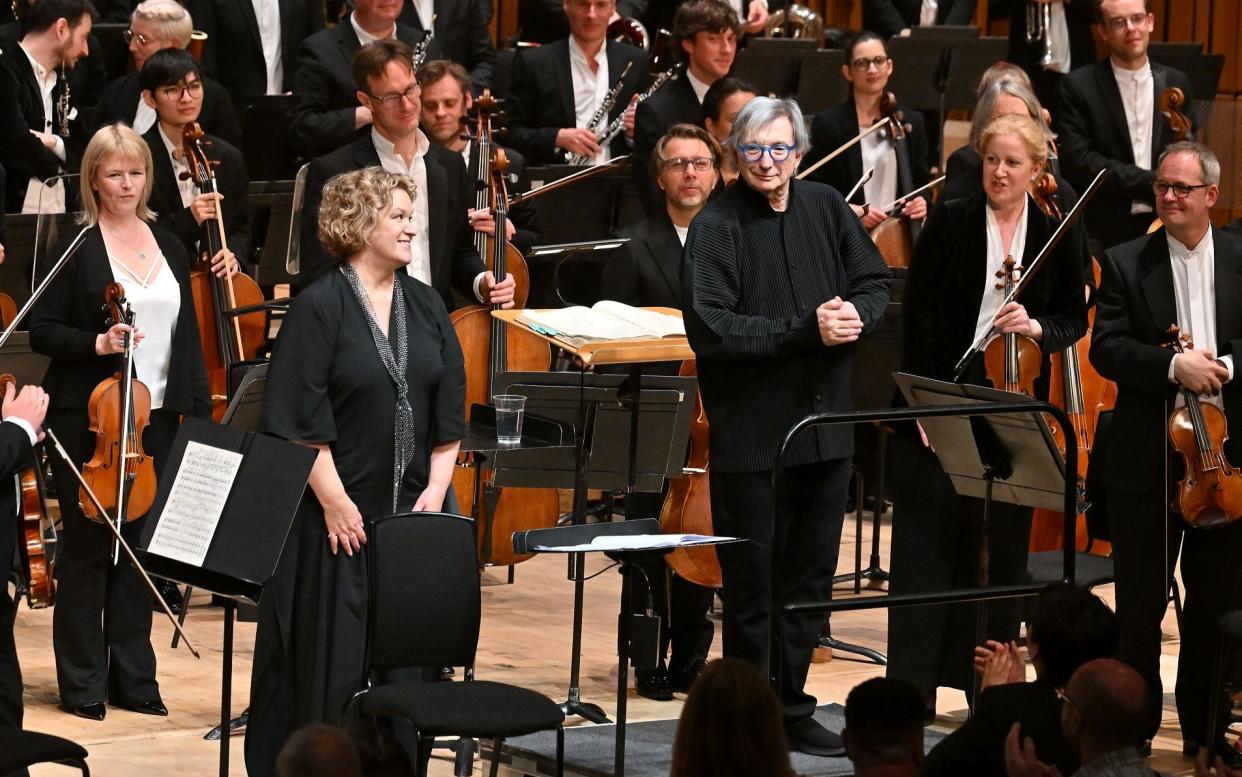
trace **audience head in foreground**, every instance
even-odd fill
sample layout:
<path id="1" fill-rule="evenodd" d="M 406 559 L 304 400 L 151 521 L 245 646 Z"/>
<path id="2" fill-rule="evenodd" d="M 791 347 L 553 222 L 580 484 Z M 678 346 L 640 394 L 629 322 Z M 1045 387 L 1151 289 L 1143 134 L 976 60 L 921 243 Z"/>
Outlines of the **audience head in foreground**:
<path id="1" fill-rule="evenodd" d="M 277 760 L 277 777 L 362 777 L 362 768 L 357 748 L 349 733 L 338 727 L 321 724 L 315 724 L 301 728 L 293 733 L 279 753 Z"/>
<path id="2" fill-rule="evenodd" d="M 855 767 L 855 775 L 862 777 L 877 775 L 919 775 L 924 759 L 923 734 L 924 701 L 920 692 L 910 683 L 893 678 L 877 677 L 863 682 L 850 691 L 845 704 L 845 729 L 841 732 L 847 755 Z"/>

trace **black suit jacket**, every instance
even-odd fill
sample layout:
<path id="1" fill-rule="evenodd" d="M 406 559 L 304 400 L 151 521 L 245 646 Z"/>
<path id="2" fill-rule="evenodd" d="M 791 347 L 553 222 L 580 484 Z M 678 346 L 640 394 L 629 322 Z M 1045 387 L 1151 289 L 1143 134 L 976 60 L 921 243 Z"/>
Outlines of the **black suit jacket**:
<path id="1" fill-rule="evenodd" d="M 227 90 L 214 80 L 204 77 L 202 106 L 198 122 L 205 132 L 222 139 L 235 146 L 241 146 L 242 133 L 234 106 Z M 96 130 L 103 125 L 119 122 L 132 126 L 142 92 L 137 71 L 125 75 L 109 84 L 104 91 L 95 114 Z"/>
<path id="2" fill-rule="evenodd" d="M 1095 197 L 1087 206 L 1086 217 L 1089 234 L 1107 248 L 1142 235 L 1155 217 L 1154 213 L 1133 215 L 1129 211 L 1134 200 L 1154 205 L 1154 172 L 1136 166 L 1123 104 L 1109 60 L 1105 59 L 1090 66 L 1073 71 L 1062 80 L 1060 108 L 1056 116 L 1063 173 L 1082 192 L 1101 168 L 1108 168 L 1111 174 Z M 1172 132 L 1159 109 L 1159 96 L 1166 87 L 1175 86 L 1182 88 L 1189 102 L 1192 98 L 1189 79 L 1180 71 L 1152 62 L 1154 98 L 1151 161 L 1154 168 L 1159 155 L 1173 140 Z"/>
<path id="3" fill-rule="evenodd" d="M 0 539 L 0 547 L 7 547 L 11 553 L 17 517 L 17 502 L 14 486 L 14 478 L 20 469 L 34 464 L 33 449 L 26 431 L 16 424 L 11 422 L 0 423 L 0 530 L 8 540 Z M 7 591 L 0 596 L 0 600 L 8 600 Z"/>
<path id="4" fill-rule="evenodd" d="M 99 357 L 95 351 L 96 336 L 107 329 L 106 314 L 102 308 L 106 287 L 115 281 L 99 228 L 92 227 L 75 257 L 56 278 L 29 314 L 30 343 L 34 351 L 52 358 L 42 384 L 50 396 L 50 409 L 85 413 L 90 394 L 98 383 L 112 375 L 118 369 L 119 357 Z M 187 255 L 176 236 L 154 227 L 153 233 L 180 287 L 181 302 L 171 346 L 171 362 L 163 408 L 186 415 L 209 416 L 211 410 L 203 358 L 189 280 L 190 267 Z M 77 234 L 76 230 L 64 238 L 48 255 L 50 262 L 60 255 Z M 51 267 L 38 267 L 41 278 Z M 141 327 L 141 310 L 136 314 Z"/>
<path id="5" fill-rule="evenodd" d="M 987 251 L 985 198 L 981 192 L 969 198 L 938 203 L 929 216 L 917 241 L 907 277 L 903 314 L 902 371 L 953 382 L 956 363 L 972 344 L 982 300 Z M 1043 376 L 1047 376 L 1048 356 L 1073 344 L 1086 332 L 1087 321 L 1082 282 L 1082 261 L 1077 248 L 1082 242 L 1066 237 L 1033 278 L 1019 300 L 1042 326 Z M 1028 200 L 1028 227 L 1021 264 L 1028 267 L 1056 228 L 1052 221 Z M 982 358 L 977 358 L 965 377 L 970 383 L 984 384 Z M 1041 395 L 1046 395 L 1040 383 L 1036 383 Z"/>
<path id="6" fill-rule="evenodd" d="M 1008 60 L 1030 73 L 1041 69 L 1039 62 L 1044 52 L 1044 44 L 1039 41 L 1028 43 L 1026 39 L 1026 12 L 1027 0 L 988 0 L 989 19 L 994 20 L 1008 19 L 1010 44 Z M 1095 2 L 1075 2 L 1064 4 L 1070 45 L 1070 68 L 1075 70 L 1095 62 L 1097 55 L 1091 26 L 1096 19 Z"/>
<path id="7" fill-rule="evenodd" d="M 921 11 L 922 0 L 864 0 L 863 11 L 863 29 L 871 30 L 886 38 L 896 35 L 904 29 L 918 25 Z M 968 25 L 973 23 L 977 0 L 941 0 L 938 5 L 934 24 L 943 25 Z"/>
<path id="8" fill-rule="evenodd" d="M 295 148 L 307 157 L 325 154 L 369 133 L 369 127 L 355 128 L 355 111 L 358 106 L 357 89 L 352 74 L 352 59 L 361 47 L 351 22 L 346 18 L 332 28 L 320 31 L 303 41 L 300 48 L 294 89 L 295 101 L 290 117 L 290 139 Z M 422 33 L 398 22 L 395 37 L 413 47 L 422 37 Z"/>
<path id="9" fill-rule="evenodd" d="M 523 202 L 509 207 L 507 212 L 509 221 L 513 223 L 515 231 L 511 241 L 523 254 L 527 254 L 533 246 L 539 243 L 541 238 L 537 215 L 533 202 Z M 526 171 L 525 156 L 514 150 L 501 146 L 509 163 L 506 185 L 510 196 L 530 190 L 530 181 Z M 467 167 L 468 180 L 478 181 L 477 156 L 473 151 Z M 469 202 L 469 207 L 473 208 L 475 202 L 472 198 Z"/>
<path id="10" fill-rule="evenodd" d="M 218 191 L 223 195 L 222 214 L 225 223 L 227 244 L 245 268 L 249 261 L 250 230 L 247 197 L 249 181 L 241 152 L 223 140 L 209 135 L 203 139 L 203 146 L 209 160 L 220 163 L 215 170 Z M 203 229 L 195 220 L 189 208 L 182 206 L 177 180 L 157 123 L 143 137 L 151 150 L 153 158 L 153 184 L 149 204 L 157 215 L 156 225 L 180 238 L 188 257 L 194 259 L 200 251 L 195 244 L 201 240 L 203 251 L 207 247 Z"/>
<path id="11" fill-rule="evenodd" d="M 1076 751 L 1065 740 L 1060 727 L 1060 701 L 1052 684 L 1039 680 L 1029 683 L 1011 683 L 988 688 L 982 694 L 972 716 L 960 727 L 939 743 L 927 754 L 922 777 L 955 777 L 965 775 L 1004 777 L 1006 773 L 1004 761 L 1004 743 L 1013 722 L 1021 723 L 1021 735 L 1033 739 L 1040 761 L 1056 765 L 1062 775 L 1071 775 L 1080 765 Z"/>
<path id="12" fill-rule="evenodd" d="M 265 94 L 267 89 L 267 72 L 258 23 L 251 0 L 186 0 L 197 30 L 208 33 L 203 50 L 204 72 L 226 85 L 238 110 L 244 111 L 255 97 Z M 299 49 L 304 40 L 324 28 L 323 4 L 318 0 L 280 0 L 282 88 L 286 92 L 295 89 L 295 78 L 299 63 Z"/>
<path id="13" fill-rule="evenodd" d="M 444 301 L 448 310 L 456 308 L 452 293 L 454 289 L 467 299 L 474 300 L 473 284 L 476 277 L 487 269 L 473 245 L 473 231 L 469 225 L 466 211 L 474 205 L 473 188 L 460 155 L 432 143 L 426 155 L 427 191 L 417 193 L 428 202 L 430 232 L 429 236 L 432 285 Z M 324 250 L 317 237 L 318 212 L 324 185 L 334 175 L 381 164 L 369 134 L 329 154 L 311 161 L 307 176 L 298 286 L 302 289 L 325 271 L 338 264 L 340 260 Z"/>
<path id="14" fill-rule="evenodd" d="M 47 130 L 41 94 L 29 61 L 21 48 L 15 45 L 6 48 L 0 56 L 0 163 L 6 168 L 7 180 L 5 195 L 6 206 L 14 212 L 20 212 L 30 178 L 44 179 L 61 173 L 62 161 L 29 130 Z M 81 147 L 74 136 L 85 132 L 76 120 L 70 127 L 70 138 L 65 140 L 66 159 L 62 167 L 68 171 L 77 171 Z M 59 79 L 51 99 L 54 110 L 63 84 Z M 53 120 L 52 132 L 59 130 L 58 122 Z"/>
<path id="15" fill-rule="evenodd" d="M 1162 347 L 1169 325 L 1178 321 L 1166 231 L 1162 230 L 1116 247 L 1105 253 L 1090 354 L 1091 361 L 1101 375 L 1117 383 L 1118 395 L 1103 466 L 1103 480 L 1105 487 L 1138 494 L 1163 483 L 1163 458 L 1167 449 L 1166 408 L 1171 411 L 1177 387 L 1167 379 L 1172 350 Z M 1242 354 L 1242 237 L 1212 227 L 1214 250 L 1216 343 L 1218 355 L 1232 354 L 1236 361 Z M 1226 421 L 1236 429 L 1242 422 L 1242 381 L 1235 372 L 1234 380 L 1224 385 L 1223 393 Z M 1226 444 L 1225 452 L 1230 461 L 1238 461 L 1242 446 L 1235 433 Z"/>
<path id="16" fill-rule="evenodd" d="M 511 99 L 506 102 L 510 119 L 508 142 L 534 164 L 549 164 L 564 160 L 554 145 L 558 129 L 576 127 L 576 118 L 568 42 L 567 38 L 537 48 L 520 50 L 515 59 L 512 81 L 510 85 Z M 615 83 L 628 62 L 634 62 L 608 118 L 613 119 L 627 108 L 631 97 L 647 82 L 648 70 L 646 54 L 633 46 L 609 40 L 607 44 L 608 78 L 610 87 Z M 629 153 L 623 132 L 613 142 L 610 149 L 613 156 Z"/>
<path id="17" fill-rule="evenodd" d="M 492 43 L 489 27 L 492 15 L 492 3 L 488 0 L 434 0 L 434 37 L 428 49 L 428 59 L 449 59 L 460 64 L 469 71 L 472 88 L 476 94 L 492 85 L 493 69 L 496 53 Z M 406 1 L 398 21 L 420 32 L 425 32 L 425 23 L 419 17 L 411 0 Z"/>
<path id="18" fill-rule="evenodd" d="M 852 97 L 815 115 L 811 128 L 811 148 L 801 165 L 804 170 L 859 134 L 857 111 Z M 811 174 L 808 178 L 832 186 L 844 196 L 863 176 L 861 144 L 856 144 Z M 906 139 L 913 182 L 912 190 L 926 184 L 930 179 L 927 136 L 922 114 L 898 103 L 898 110 L 902 111 L 911 128 Z M 865 202 L 865 190 L 861 186 L 849 202 L 860 205 Z M 906 193 L 898 183 L 897 198 Z M 888 203 L 871 203 L 878 208 Z M 923 194 L 924 198 L 930 202 L 930 194 Z"/>
<path id="19" fill-rule="evenodd" d="M 656 144 L 663 135 L 674 124 L 683 122 L 703 126 L 702 107 L 684 70 L 679 76 L 638 105 L 635 117 L 635 128 L 631 158 L 631 170 L 639 196 L 649 217 L 655 217 L 664 211 L 664 196 L 650 176 L 647 167 Z"/>
<path id="20" fill-rule="evenodd" d="M 681 268 L 683 248 L 666 210 L 633 226 L 619 230 L 619 235 L 631 239 L 614 252 L 605 265 L 603 273 L 603 288 L 608 298 L 636 306 L 656 306 L 680 308 L 682 303 Z"/>
<path id="21" fill-rule="evenodd" d="M 543 44 L 552 43 L 569 35 L 569 27 L 563 8 L 563 0 L 520 0 L 518 8 L 519 40 Z M 616 9 L 620 16 L 638 19 L 643 19 L 648 10 L 649 0 L 617 0 Z M 675 6 L 681 4 L 676 0 L 656 0 L 651 6 Z M 671 23 L 672 7 L 667 14 Z M 654 35 L 657 30 L 649 28 L 649 32 Z"/>

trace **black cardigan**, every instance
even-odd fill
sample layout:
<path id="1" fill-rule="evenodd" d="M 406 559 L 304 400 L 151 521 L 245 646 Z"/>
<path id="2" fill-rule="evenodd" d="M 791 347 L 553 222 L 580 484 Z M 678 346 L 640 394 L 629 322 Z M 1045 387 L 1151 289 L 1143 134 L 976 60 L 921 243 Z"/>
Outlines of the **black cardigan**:
<path id="1" fill-rule="evenodd" d="M 50 395 L 51 410 L 86 410 L 91 393 L 98 383 L 113 375 L 119 367 L 118 356 L 99 357 L 95 351 L 96 336 L 107 329 L 103 308 L 106 288 L 114 279 L 99 226 L 90 228 L 82 245 L 28 315 L 32 350 L 52 358 L 42 385 Z M 211 408 L 197 322 L 189 281 L 189 261 L 178 238 L 153 226 L 152 232 L 180 287 L 181 303 L 171 347 L 171 361 L 163 408 L 186 415 L 208 416 Z M 36 269 L 40 279 L 78 233 L 64 238 L 48 255 L 47 264 Z"/>

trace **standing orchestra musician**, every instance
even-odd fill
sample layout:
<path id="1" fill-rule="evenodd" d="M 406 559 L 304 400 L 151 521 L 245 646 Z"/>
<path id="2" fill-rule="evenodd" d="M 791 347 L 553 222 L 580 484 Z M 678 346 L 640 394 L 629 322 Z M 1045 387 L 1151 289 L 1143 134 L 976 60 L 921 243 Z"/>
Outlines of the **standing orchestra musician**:
<path id="1" fill-rule="evenodd" d="M 1023 69 L 1031 81 L 1033 90 L 1044 105 L 1056 111 L 1059 106 L 1059 88 L 1066 74 L 1075 69 L 1090 65 L 1096 61 L 1096 50 L 1091 27 L 1097 20 L 1097 0 L 1044 0 L 1038 3 L 1027 0 L 988 0 L 988 18 L 998 21 L 1009 20 L 1009 48 L 1006 59 Z"/>
<path id="2" fill-rule="evenodd" d="M 374 120 L 369 133 L 345 146 L 311 162 L 307 178 L 299 287 L 304 287 L 333 266 L 331 253 L 319 242 L 315 229 L 320 196 L 327 180 L 340 173 L 378 165 L 391 172 L 409 176 L 426 194 L 413 202 L 416 235 L 407 243 L 413 258 L 406 272 L 412 277 L 436 289 L 448 309 L 454 308 L 453 293 L 481 302 L 512 307 L 515 283 L 511 275 L 498 284 L 476 251 L 467 215 L 474 190 L 460 155 L 432 143 L 419 127 L 421 90 L 412 67 L 412 49 L 401 41 L 381 40 L 364 46 L 354 58 L 353 75 L 356 85 L 356 99 Z"/>
<path id="3" fill-rule="evenodd" d="M 1171 464 L 1166 418 L 1185 402 L 1176 389 L 1185 388 L 1222 410 L 1235 430 L 1242 426 L 1242 404 L 1235 375 L 1237 354 L 1242 345 L 1242 238 L 1211 226 L 1208 214 L 1219 198 L 1220 163 L 1210 149 L 1191 142 L 1170 145 L 1159 158 L 1155 179 L 1156 211 L 1165 228 L 1112 249 L 1105 254 L 1090 356 L 1100 375 L 1117 382 L 1119 392 L 1102 467 L 1116 574 L 1116 608 L 1121 630 L 1118 658 L 1135 668 L 1149 684 L 1147 737 L 1154 735 L 1161 722 L 1160 625 L 1168 606 L 1170 583 L 1180 550 L 1184 594 L 1176 684 L 1176 703 L 1185 752 L 1193 756 L 1199 746 L 1213 748 L 1237 767 L 1241 759 L 1223 740 L 1228 714 L 1221 714 L 1217 731 L 1207 731 L 1206 711 L 1214 689 L 1210 685 L 1217 618 L 1233 608 L 1238 567 L 1242 560 L 1242 522 L 1218 528 L 1190 528 L 1167 508 L 1183 467 Z M 1177 355 L 1162 346 L 1172 323 L 1192 338 L 1194 349 Z M 1236 431 L 1223 450 L 1232 463 L 1242 461 Z M 1230 709 L 1222 692 L 1220 709 Z"/>
<path id="4" fill-rule="evenodd" d="M 615 0 L 563 0 L 564 11 L 569 21 L 569 37 L 536 48 L 519 50 L 514 62 L 508 107 L 510 117 L 509 140 L 533 164 L 547 164 L 563 161 L 563 153 L 578 154 L 598 163 L 627 152 L 627 137 L 633 134 L 632 114 L 623 137 L 619 136 L 606 148 L 601 148 L 596 134 L 587 125 L 618 81 L 627 64 L 632 65 L 612 106 L 600 123 L 604 126 L 629 107 L 631 100 L 647 82 L 648 70 L 645 53 L 636 47 L 607 38 L 607 25 L 616 8 Z"/>
<path id="5" fill-rule="evenodd" d="M 0 558 L 12 560 L 16 552 L 15 542 L 20 531 L 19 505 L 15 496 L 18 492 L 16 481 L 21 469 L 35 465 L 34 445 L 43 437 L 43 423 L 49 406 L 49 397 L 40 386 L 27 385 L 19 391 L 12 385 L 5 385 L 0 412 Z M 22 729 L 24 713 L 22 676 L 13 631 L 18 602 L 9 593 L 6 576 L 5 584 L 0 591 L 0 727 Z M 0 249 L 0 263 L 4 260 Z"/>
<path id="6" fill-rule="evenodd" d="M 953 382 L 957 362 L 988 328 L 1029 337 L 1039 345 L 1043 378 L 1033 386 L 1037 396 L 1046 396 L 1049 355 L 1074 343 L 1086 332 L 1086 312 L 1082 286 L 1081 242 L 1069 235 L 1045 261 L 1018 300 L 999 307 L 1004 297 L 996 276 L 1008 256 L 1028 268 L 1058 225 L 1035 205 L 1027 190 L 1047 160 L 1047 138 L 1040 126 L 1026 115 L 1006 115 L 993 120 L 980 135 L 983 189 L 966 198 L 938 203 L 924 226 L 911 261 L 903 306 L 902 372 Z M 900 593 L 978 586 L 982 500 L 958 496 L 920 428 L 913 425 L 895 437 L 891 590 Z M 929 718 L 934 715 L 937 686 L 971 689 L 976 609 L 974 605 L 893 608 L 889 613 L 889 675 L 912 683 L 924 693 Z M 1015 584 L 1025 581 L 1031 510 L 993 502 L 988 545 L 991 560 L 989 584 Z M 986 638 L 1006 643 L 1016 638 L 1020 611 L 1011 601 L 988 605 Z M 975 358 L 962 381 L 988 386 L 982 358 Z"/>
<path id="7" fill-rule="evenodd" d="M 657 142 L 649 159 L 650 175 L 664 196 L 664 211 L 618 233 L 630 239 L 605 264 L 602 286 L 610 298 L 632 305 L 680 308 L 683 300 L 681 270 L 683 248 L 692 220 L 703 208 L 717 186 L 721 148 L 705 130 L 692 124 L 676 123 Z M 636 688 L 641 695 L 657 700 L 670 700 L 674 691 L 686 693 L 706 663 L 715 630 L 707 615 L 714 591 L 683 579 L 662 563 L 648 575 L 652 594 L 662 621 L 658 665 L 652 669 L 636 669 Z M 625 496 L 626 519 L 660 518 L 663 494 L 634 492 Z M 646 374 L 678 374 L 679 362 L 643 365 Z M 635 602 L 646 599 L 642 591 L 635 592 Z"/>
<path id="8" fill-rule="evenodd" d="M 413 200 L 426 196 L 405 177 L 373 166 L 330 179 L 318 215 L 319 237 L 340 263 L 296 298 L 284 321 L 269 369 L 262 413 L 263 431 L 319 450 L 317 460 L 274 578 L 262 599 L 251 689 L 252 709 L 246 745 L 247 768 L 254 777 L 273 776 L 278 750 L 292 732 L 307 723 L 336 721 L 350 696 L 362 688 L 367 606 L 367 560 L 363 519 L 403 511 L 440 511 L 449 487 L 460 440 L 464 434 L 465 374 L 457 338 L 439 295 L 404 271 L 411 261 L 410 242 L 415 239 Z"/>
<path id="9" fill-rule="evenodd" d="M 691 224 L 683 256 L 683 307 L 689 342 L 696 355 L 701 395 L 710 425 L 710 493 L 716 533 L 749 540 L 719 548 L 723 579 L 725 655 L 743 658 L 762 670 L 768 666 L 770 564 L 778 565 L 781 577 L 780 601 L 824 601 L 830 596 L 853 452 L 853 434 L 845 427 L 820 427 L 792 443 L 787 458 L 785 502 L 788 522 L 775 539 L 777 554 L 773 560 L 772 462 L 787 430 L 807 414 L 850 409 L 853 343 L 880 325 L 888 300 L 889 269 L 843 198 L 828 186 L 791 180 L 809 143 L 801 111 L 793 101 L 756 97 L 739 112 L 725 147 L 737 156 L 742 175 L 734 185 L 708 203 Z M 818 755 L 843 755 L 841 739 L 812 719 L 816 700 L 803 690 L 821 615 L 783 618 L 785 633 L 781 697 L 787 735 L 794 749 Z"/>
<path id="10" fill-rule="evenodd" d="M 875 31 L 886 39 L 900 35 L 907 35 L 912 27 L 938 25 L 968 25 L 974 23 L 977 0 L 863 0 L 862 28 Z"/>
<path id="11" fill-rule="evenodd" d="M 718 143 L 723 144 L 731 131 L 733 122 L 743 106 L 757 95 L 756 87 L 745 81 L 730 75 L 715 82 L 705 95 L 702 106 L 703 118 L 703 126 Z M 731 185 L 740 174 L 735 156 L 731 154 L 723 154 L 721 162 L 720 173 L 723 186 Z"/>
<path id="12" fill-rule="evenodd" d="M 88 232 L 81 248 L 30 311 L 30 343 L 34 351 L 52 358 L 42 385 L 54 397 L 47 418 L 79 469 L 95 448 L 95 434 L 88 429 L 88 400 L 97 385 L 118 371 L 127 334 L 135 339 L 134 372 L 151 394 L 150 424 L 142 433 L 142 445 L 160 475 L 182 415 L 209 416 L 211 409 L 189 280 L 190 262 L 179 239 L 148 224 L 154 217 L 147 205 L 152 184 L 152 158 L 148 146 L 128 125 L 116 124 L 99 129 L 83 153 L 80 192 Z M 60 505 L 64 523 L 57 554 L 57 601 L 53 615 L 53 640 L 61 706 L 82 717 L 103 720 L 106 703 L 147 714 L 167 715 L 156 679 L 156 660 L 151 644 L 151 596 L 137 571 L 128 563 L 112 564 L 112 535 L 104 525 L 85 518 L 76 497 L 76 478 L 61 460 L 53 458 L 53 476 L 62 487 Z M 114 282 L 122 284 L 135 316 L 135 329 L 123 323 L 106 324 L 105 289 Z M 124 524 L 122 534 L 135 544 L 146 520 L 142 517 Z M 212 267 L 220 276 L 236 268 L 222 256 Z M 68 236 L 48 257 L 60 256 L 72 238 Z"/>
<path id="13" fill-rule="evenodd" d="M 802 166 L 808 168 L 883 118 L 881 106 L 893 69 L 886 43 L 875 33 L 864 30 L 850 38 L 845 47 L 845 61 L 841 73 L 850 85 L 850 96 L 842 103 L 819 112 L 814 118 L 811 129 L 811 149 Z M 869 231 L 889 218 L 883 208 L 909 192 L 899 190 L 898 153 L 888 128 L 869 135 L 810 175 L 810 179 L 831 185 L 842 195 L 848 194 L 870 169 L 875 171 L 850 200 L 851 207 Z M 898 103 L 897 107 L 910 127 L 907 142 L 909 166 L 912 177 L 910 192 L 930 181 L 927 137 L 922 114 Z M 908 199 L 901 208 L 901 214 L 912 219 L 923 219 L 927 214 L 930 195 L 924 194 Z"/>
<path id="14" fill-rule="evenodd" d="M 186 126 L 199 120 L 207 89 L 198 64 L 188 52 L 175 49 L 158 51 L 148 59 L 141 74 L 142 100 L 157 113 L 157 122 L 143 136 L 152 152 L 154 169 L 150 206 L 157 214 L 157 225 L 179 237 L 192 261 L 200 255 L 199 242 L 206 246 L 202 224 L 215 218 L 219 206 L 225 227 L 223 232 L 228 248 L 221 248 L 214 260 L 227 253 L 234 260 L 249 255 L 250 225 L 247 210 L 248 177 L 241 152 L 222 138 L 206 135 L 201 141 L 208 160 L 219 165 L 213 169 L 218 193 L 198 193 L 183 151 L 183 134 Z"/>
<path id="15" fill-rule="evenodd" d="M 492 0 L 405 0 L 399 21 L 421 33 L 433 32 L 428 49 L 430 58 L 450 60 L 468 69 L 470 88 L 479 93 L 492 86 L 496 54 L 489 29 L 492 18 Z"/>

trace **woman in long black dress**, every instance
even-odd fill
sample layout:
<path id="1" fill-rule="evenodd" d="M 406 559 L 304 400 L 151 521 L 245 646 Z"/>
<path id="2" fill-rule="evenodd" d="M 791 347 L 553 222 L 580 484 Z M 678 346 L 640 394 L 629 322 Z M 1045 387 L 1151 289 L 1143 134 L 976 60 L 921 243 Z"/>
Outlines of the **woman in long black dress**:
<path id="1" fill-rule="evenodd" d="M 152 183 L 152 156 L 146 143 L 128 126 L 119 124 L 102 127 L 88 143 L 81 165 L 81 193 L 88 229 L 81 248 L 30 312 L 31 348 L 52 358 L 42 384 L 53 399 L 47 418 L 78 467 L 91 457 L 96 436 L 88 430 L 88 400 L 95 387 L 118 370 L 127 324 L 108 325 L 102 308 L 109 283 L 121 282 L 135 314 L 134 372 L 151 392 L 152 414 L 141 440 L 159 475 L 182 415 L 209 416 L 210 402 L 189 280 L 190 260 L 178 238 L 147 223 L 155 219 L 147 206 Z M 75 478 L 56 456 L 52 470 L 59 488 L 63 527 L 57 559 L 57 603 L 53 616 L 53 642 L 61 707 L 81 717 L 102 721 L 108 704 L 146 714 L 167 715 L 156 680 L 156 658 L 150 642 L 152 612 L 151 595 L 130 563 L 112 564 L 112 536 L 107 527 L 82 517 Z M 125 524 L 123 534 L 133 544 L 142 532 L 145 516 Z M 58 258 L 72 238 L 66 238 L 50 255 Z M 214 269 L 226 273 L 223 257 Z"/>
<path id="2" fill-rule="evenodd" d="M 903 306 L 902 371 L 952 382 L 957 361 L 989 327 L 1030 337 L 1040 346 L 1043 379 L 1035 383 L 1035 395 L 1046 398 L 1049 355 L 1074 343 L 1086 332 L 1086 310 L 1081 281 L 1081 241 L 1069 235 L 1046 260 L 1018 300 L 1001 307 L 1003 293 L 996 288 L 996 274 L 1007 255 L 1029 268 L 1058 225 L 1034 204 L 1027 190 L 1047 160 L 1044 131 L 1028 116 L 1008 115 L 992 121 L 981 134 L 982 190 L 968 198 L 939 203 L 926 222 L 910 264 Z M 982 500 L 957 496 L 937 457 L 913 424 L 895 437 L 891 590 L 899 594 L 977 586 Z M 937 686 L 971 689 L 976 607 L 969 605 L 892 608 L 889 614 L 889 675 L 914 683 L 924 694 L 931 714 Z M 1025 582 L 1031 510 L 993 502 L 989 538 L 991 585 Z M 988 637 L 1006 644 L 1017 636 L 1019 614 L 1016 599 L 988 605 Z M 961 382 L 990 386 L 980 358 L 975 359 Z"/>
<path id="3" fill-rule="evenodd" d="M 245 744 L 250 775 L 273 775 L 276 755 L 290 733 L 304 724 L 338 720 L 344 702 L 362 686 L 368 586 L 363 518 L 413 510 L 439 510 L 443 506 L 464 425 L 465 377 L 460 349 L 443 303 L 434 291 L 405 274 L 414 233 L 411 218 L 414 187 L 409 179 L 373 167 L 332 178 L 325 189 L 318 224 L 319 238 L 330 252 L 344 258 L 336 271 L 327 273 L 298 295 L 283 323 L 269 369 L 262 415 L 263 431 L 319 449 L 318 457 L 275 576 L 263 593 L 255 651 L 250 722 Z"/>

